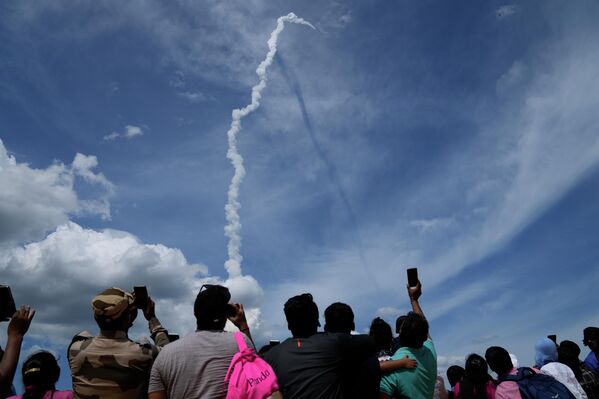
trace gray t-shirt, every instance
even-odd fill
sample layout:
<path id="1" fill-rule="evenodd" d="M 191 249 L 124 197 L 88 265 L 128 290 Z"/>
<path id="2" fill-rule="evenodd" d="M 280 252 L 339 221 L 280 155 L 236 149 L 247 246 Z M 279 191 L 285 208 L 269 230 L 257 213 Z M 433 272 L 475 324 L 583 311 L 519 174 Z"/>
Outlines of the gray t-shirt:
<path id="1" fill-rule="evenodd" d="M 218 398 L 222 399 L 226 390 L 224 379 L 232 358 L 239 351 L 233 333 L 221 331 L 203 331 L 195 332 L 165 346 L 159 354 L 152 367 L 148 392 L 166 391 L 168 399 Z M 244 335 L 248 347 L 254 348 L 249 339 Z"/>

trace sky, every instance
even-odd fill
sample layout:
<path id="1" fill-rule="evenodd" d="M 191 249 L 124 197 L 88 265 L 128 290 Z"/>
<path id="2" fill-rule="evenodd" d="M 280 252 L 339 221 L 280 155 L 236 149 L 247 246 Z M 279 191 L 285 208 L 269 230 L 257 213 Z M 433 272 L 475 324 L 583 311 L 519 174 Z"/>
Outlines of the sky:
<path id="1" fill-rule="evenodd" d="M 58 354 L 63 369 L 59 387 L 70 387 L 65 347 L 81 329 L 97 333 L 89 304 L 95 294 L 113 285 L 127 289 L 144 283 L 157 303 L 157 315 L 170 332 L 184 335 L 194 330 L 192 303 L 202 283 L 224 283 L 246 307 L 257 345 L 289 336 L 282 308 L 288 297 L 310 291 L 321 311 L 338 300 L 354 308 L 357 332 L 366 332 L 373 317 L 380 316 L 393 325 L 396 317 L 408 311 L 405 268 L 417 266 L 424 293 L 421 300 L 439 356 L 439 371 L 493 345 L 502 345 L 519 357 L 521 365 L 534 362 L 534 342 L 550 333 L 582 344 L 582 328 L 598 324 L 599 316 L 593 291 L 599 280 L 599 115 L 599 4 L 593 1 L 463 2 L 396 0 L 307 2 L 303 1 L 65 1 L 42 2 L 27 0 L 0 4 L 0 282 L 11 286 L 16 301 L 38 309 L 21 356 L 44 347 Z M 229 275 L 223 264 L 228 260 L 225 206 L 234 169 L 227 156 L 232 111 L 250 105 L 252 89 L 261 80 L 255 71 L 270 51 L 267 43 L 279 17 L 292 12 L 314 26 L 286 23 L 266 71 L 259 107 L 242 118 L 236 144 L 246 172 L 238 187 L 241 271 Z M 138 319 L 130 335 L 135 338 L 149 335 L 143 321 Z M 0 344 L 5 345 L 5 328 L 0 326 Z"/>

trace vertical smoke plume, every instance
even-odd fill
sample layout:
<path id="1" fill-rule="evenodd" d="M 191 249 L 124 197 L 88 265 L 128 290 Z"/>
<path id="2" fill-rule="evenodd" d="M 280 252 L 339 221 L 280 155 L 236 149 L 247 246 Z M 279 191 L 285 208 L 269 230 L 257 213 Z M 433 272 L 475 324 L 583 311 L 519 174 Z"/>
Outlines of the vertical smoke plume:
<path id="1" fill-rule="evenodd" d="M 232 114 L 232 120 L 231 125 L 227 133 L 229 146 L 227 156 L 234 168 L 234 175 L 228 188 L 228 199 L 225 209 L 227 224 L 225 228 L 225 235 L 229 238 L 228 247 L 228 259 L 224 264 L 230 278 L 241 276 L 241 267 L 242 257 L 240 253 L 241 241 L 240 231 L 241 225 L 238 211 L 241 206 L 238 200 L 239 194 L 239 189 L 245 175 L 245 170 L 242 157 L 237 150 L 237 135 L 241 130 L 241 121 L 244 117 L 253 112 L 260 106 L 261 92 L 266 86 L 266 70 L 272 63 L 277 50 L 277 43 L 279 35 L 283 30 L 286 22 L 307 25 L 314 29 L 313 25 L 292 13 L 277 19 L 277 25 L 267 42 L 269 50 L 265 58 L 255 71 L 259 78 L 259 83 L 252 87 L 251 98 L 251 103 L 240 109 L 233 109 Z"/>

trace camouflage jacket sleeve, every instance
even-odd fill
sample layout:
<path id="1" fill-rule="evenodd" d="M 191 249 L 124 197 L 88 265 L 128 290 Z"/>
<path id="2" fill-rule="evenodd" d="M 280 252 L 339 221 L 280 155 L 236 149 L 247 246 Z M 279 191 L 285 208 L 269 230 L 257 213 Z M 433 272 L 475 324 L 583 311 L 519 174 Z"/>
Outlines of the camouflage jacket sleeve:
<path id="1" fill-rule="evenodd" d="M 168 337 L 168 333 L 166 329 L 162 326 L 160 322 L 156 317 L 152 317 L 148 322 L 149 324 L 149 328 L 151 336 L 155 343 L 158 352 L 159 350 L 170 342 Z"/>

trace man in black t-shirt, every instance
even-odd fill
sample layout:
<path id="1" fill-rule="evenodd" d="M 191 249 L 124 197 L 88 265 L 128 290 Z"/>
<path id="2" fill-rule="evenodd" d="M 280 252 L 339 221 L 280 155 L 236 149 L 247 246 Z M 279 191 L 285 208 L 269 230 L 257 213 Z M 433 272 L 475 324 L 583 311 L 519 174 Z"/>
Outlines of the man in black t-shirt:
<path id="1" fill-rule="evenodd" d="M 351 335 L 343 333 L 317 333 L 319 322 L 318 308 L 310 294 L 302 294 L 291 298 L 285 303 L 284 310 L 290 331 L 293 337 L 284 341 L 270 350 L 265 357 L 273 368 L 277 376 L 281 392 L 285 399 L 342 399 L 347 397 L 344 393 L 344 372 L 349 367 L 356 368 L 375 352 L 374 340 L 370 337 L 365 335 Z"/>
<path id="2" fill-rule="evenodd" d="M 345 383 L 344 381 L 345 398 L 378 399 L 381 376 L 381 371 L 378 358 L 375 350 L 365 361 L 358 365 L 350 364 L 345 368 L 344 373 Z M 351 334 L 355 329 L 354 315 L 350 306 L 344 303 L 337 302 L 328 306 L 325 310 L 325 322 L 324 331 L 330 333 L 336 333 Z"/>

